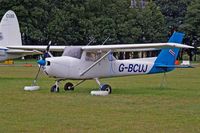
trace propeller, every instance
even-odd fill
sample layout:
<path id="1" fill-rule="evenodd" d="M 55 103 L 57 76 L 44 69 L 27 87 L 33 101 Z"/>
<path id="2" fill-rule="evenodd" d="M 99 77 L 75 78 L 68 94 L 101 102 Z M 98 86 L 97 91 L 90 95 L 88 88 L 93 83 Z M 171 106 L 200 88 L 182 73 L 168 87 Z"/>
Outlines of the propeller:
<path id="1" fill-rule="evenodd" d="M 33 82 L 33 85 L 35 85 L 39 74 L 42 66 L 44 66 L 46 64 L 46 60 L 44 60 L 48 57 L 53 57 L 53 56 L 50 52 L 51 41 L 50 40 L 45 51 L 41 59 L 36 62 L 40 65 L 40 66 L 37 73 Z"/>
<path id="2" fill-rule="evenodd" d="M 49 41 L 49 42 L 46 49 L 43 54 L 42 58 L 36 62 L 40 65 L 40 67 L 45 65 L 46 64 L 46 60 L 44 60 L 48 57 L 53 57 L 53 55 L 49 52 L 51 44 L 51 41 Z"/>
<path id="3" fill-rule="evenodd" d="M 31 86 L 25 86 L 24 89 L 25 90 L 29 91 L 38 90 L 40 87 L 36 85 L 37 80 L 42 66 L 44 66 L 46 64 L 46 60 L 44 60 L 48 57 L 53 57 L 53 55 L 49 52 L 51 43 L 51 42 L 50 40 L 45 51 L 43 54 L 42 58 L 36 62 L 39 64 L 39 68 L 37 73 L 33 81 Z"/>

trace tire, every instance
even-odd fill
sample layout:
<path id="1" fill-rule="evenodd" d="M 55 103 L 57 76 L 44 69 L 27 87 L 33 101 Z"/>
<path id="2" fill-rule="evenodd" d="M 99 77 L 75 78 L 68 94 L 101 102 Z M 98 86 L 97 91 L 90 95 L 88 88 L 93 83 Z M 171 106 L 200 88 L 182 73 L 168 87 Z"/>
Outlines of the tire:
<path id="1" fill-rule="evenodd" d="M 50 91 L 53 92 L 59 92 L 59 87 L 58 87 L 55 85 L 52 86 Z"/>
<path id="2" fill-rule="evenodd" d="M 73 91 L 74 89 L 73 84 L 69 82 L 65 84 L 64 89 L 66 91 Z"/>
<path id="3" fill-rule="evenodd" d="M 112 89 L 110 85 L 106 84 L 104 84 L 103 86 L 102 84 L 101 91 L 108 91 L 109 95 L 110 94 L 112 93 Z"/>

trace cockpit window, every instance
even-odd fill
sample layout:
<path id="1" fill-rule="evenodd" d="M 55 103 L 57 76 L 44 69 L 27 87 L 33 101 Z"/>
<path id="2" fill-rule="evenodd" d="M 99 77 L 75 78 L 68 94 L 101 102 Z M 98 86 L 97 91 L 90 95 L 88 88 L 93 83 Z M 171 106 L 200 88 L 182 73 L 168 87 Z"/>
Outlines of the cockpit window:
<path id="1" fill-rule="evenodd" d="M 80 46 L 76 46 L 70 47 L 72 46 L 66 46 L 62 55 L 63 56 L 67 56 L 76 58 L 80 59 L 82 54 L 82 50 Z"/>

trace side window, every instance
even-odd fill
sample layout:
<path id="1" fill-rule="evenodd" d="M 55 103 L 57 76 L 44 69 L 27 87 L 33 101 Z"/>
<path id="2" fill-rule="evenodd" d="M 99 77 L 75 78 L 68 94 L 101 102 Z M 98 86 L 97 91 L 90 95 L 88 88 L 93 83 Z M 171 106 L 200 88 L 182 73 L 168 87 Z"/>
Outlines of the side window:
<path id="1" fill-rule="evenodd" d="M 87 61 L 91 61 L 95 62 L 96 61 L 106 54 L 106 52 L 101 52 L 95 51 L 97 52 L 86 52 L 85 60 Z M 112 58 L 114 58 L 112 54 L 108 56 L 108 57 L 110 61 L 114 59 Z"/>
<path id="2" fill-rule="evenodd" d="M 158 55 L 160 52 L 160 50 L 152 50 L 152 51 L 150 50 L 148 51 L 133 51 L 119 52 L 114 52 L 113 55 L 116 59 L 121 60 L 132 59 L 141 58 L 154 57 L 158 56 Z"/>
<path id="3" fill-rule="evenodd" d="M 88 52 L 87 51 L 85 60 L 88 61 L 95 61 L 97 58 L 97 54 L 93 52 Z"/>

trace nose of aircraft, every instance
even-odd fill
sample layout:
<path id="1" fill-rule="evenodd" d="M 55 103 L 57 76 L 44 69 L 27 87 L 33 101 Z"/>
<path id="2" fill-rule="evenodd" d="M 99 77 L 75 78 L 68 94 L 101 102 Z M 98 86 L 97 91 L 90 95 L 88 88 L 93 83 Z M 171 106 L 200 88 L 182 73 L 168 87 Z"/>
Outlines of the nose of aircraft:
<path id="1" fill-rule="evenodd" d="M 46 61 L 42 59 L 41 59 L 37 61 L 38 64 L 42 66 L 44 66 L 46 63 Z"/>

